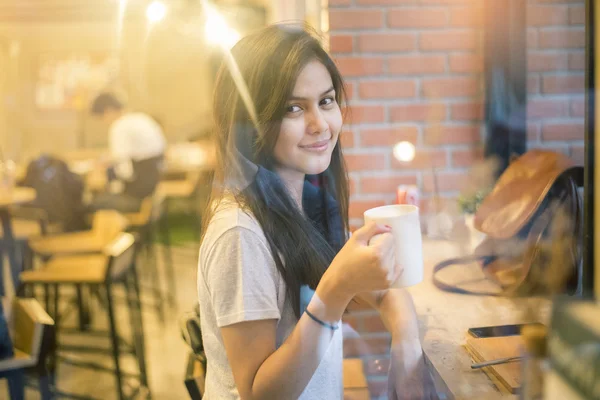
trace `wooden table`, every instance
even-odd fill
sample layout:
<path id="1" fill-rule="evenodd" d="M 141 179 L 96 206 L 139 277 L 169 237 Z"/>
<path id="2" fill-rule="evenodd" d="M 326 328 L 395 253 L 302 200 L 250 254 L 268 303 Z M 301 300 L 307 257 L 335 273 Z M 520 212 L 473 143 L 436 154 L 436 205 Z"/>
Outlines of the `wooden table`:
<path id="1" fill-rule="evenodd" d="M 531 322 L 522 312 L 529 304 L 541 304 L 541 316 L 539 321 L 546 322 L 551 308 L 549 302 L 537 299 L 512 299 L 488 296 L 484 297 L 464 295 L 444 292 L 436 288 L 432 282 L 432 270 L 436 263 L 448 258 L 464 255 L 465 250 L 460 250 L 457 244 L 446 241 L 437 241 L 425 239 L 424 244 L 425 279 L 422 283 L 408 289 L 413 297 L 418 315 L 423 347 L 426 359 L 438 388 L 450 398 L 463 399 L 490 399 L 512 397 L 507 393 L 501 392 L 481 370 L 470 370 L 471 358 L 463 346 L 468 328 L 475 327 Z M 451 283 L 470 281 L 479 288 L 484 288 L 483 275 L 477 265 L 467 266 L 455 266 L 446 271 L 441 271 L 444 281 Z"/>
<path id="2" fill-rule="evenodd" d="M 3 230 L 3 239 L 4 247 L 8 256 L 13 284 L 17 289 L 19 274 L 21 268 L 17 261 L 14 235 L 12 231 L 12 227 L 9 208 L 12 206 L 30 202 L 36 199 L 36 193 L 34 189 L 21 187 L 16 187 L 11 190 L 0 190 L 0 218 Z M 0 296 L 5 295 L 5 285 L 3 281 L 3 271 L 0 271 Z"/>

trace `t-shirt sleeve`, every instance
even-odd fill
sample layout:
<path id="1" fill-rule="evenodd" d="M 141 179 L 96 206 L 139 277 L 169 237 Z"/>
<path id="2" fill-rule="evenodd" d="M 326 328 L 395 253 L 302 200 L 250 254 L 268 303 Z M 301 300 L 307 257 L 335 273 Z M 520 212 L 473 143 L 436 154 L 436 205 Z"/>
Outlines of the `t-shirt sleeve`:
<path id="1" fill-rule="evenodd" d="M 280 311 L 278 307 L 278 288 L 279 274 L 272 256 L 265 239 L 252 230 L 240 226 L 236 226 L 228 230 L 216 239 L 205 260 L 204 269 L 205 280 L 210 296 L 218 327 L 222 327 L 244 321 L 267 319 L 280 319 Z"/>

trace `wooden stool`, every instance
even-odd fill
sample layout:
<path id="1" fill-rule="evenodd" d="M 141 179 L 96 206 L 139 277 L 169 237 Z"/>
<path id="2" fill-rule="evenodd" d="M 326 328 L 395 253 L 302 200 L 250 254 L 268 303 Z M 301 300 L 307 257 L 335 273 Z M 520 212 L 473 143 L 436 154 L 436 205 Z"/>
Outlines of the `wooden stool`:
<path id="1" fill-rule="evenodd" d="M 73 285 L 77 287 L 86 286 L 99 292 L 104 292 L 105 298 L 105 306 L 108 311 L 111 346 L 110 350 L 94 348 L 89 346 L 73 346 L 59 345 L 59 349 L 74 351 L 99 353 L 111 352 L 115 366 L 114 370 L 90 362 L 82 363 L 61 357 L 71 364 L 87 367 L 97 370 L 113 372 L 116 376 L 118 397 L 122 400 L 126 398 L 123 389 L 123 377 L 127 376 L 139 379 L 140 386 L 134 395 L 141 390 L 145 390 L 149 392 L 144 345 L 144 338 L 138 280 L 135 264 L 137 246 L 134 236 L 129 233 L 120 233 L 104 250 L 102 254 L 94 254 L 70 256 L 58 256 L 51 259 L 40 269 L 33 271 L 26 271 L 21 274 L 21 280 L 24 285 L 53 285 L 55 289 L 54 306 L 52 312 L 58 332 L 60 324 L 59 299 L 59 290 L 61 286 Z M 117 334 L 113 288 L 116 284 L 122 284 L 126 291 L 126 297 L 130 317 L 133 343 L 129 344 Z M 121 347 L 126 347 L 128 352 L 136 356 L 138 364 L 139 374 L 126 373 L 122 371 L 120 362 L 121 352 Z"/>
<path id="2" fill-rule="evenodd" d="M 10 321 L 14 328 L 14 332 L 12 336 L 14 354 L 12 358 L 0 360 L 0 378 L 6 378 L 9 384 L 10 398 L 16 400 L 24 399 L 25 373 L 33 372 L 37 375 L 40 393 L 42 400 L 52 399 L 50 386 L 53 380 L 53 362 L 48 363 L 48 357 L 54 353 L 54 323 L 52 319 L 43 309 L 35 299 L 15 298 L 11 313 L 4 313 L 8 316 L 10 314 Z"/>
<path id="3" fill-rule="evenodd" d="M 105 246 L 109 243 L 121 232 L 127 227 L 127 219 L 115 210 L 100 210 L 94 213 L 91 230 L 69 233 L 64 233 L 34 238 L 30 239 L 30 248 L 39 255 L 48 256 L 83 253 L 95 253 L 102 252 Z"/>

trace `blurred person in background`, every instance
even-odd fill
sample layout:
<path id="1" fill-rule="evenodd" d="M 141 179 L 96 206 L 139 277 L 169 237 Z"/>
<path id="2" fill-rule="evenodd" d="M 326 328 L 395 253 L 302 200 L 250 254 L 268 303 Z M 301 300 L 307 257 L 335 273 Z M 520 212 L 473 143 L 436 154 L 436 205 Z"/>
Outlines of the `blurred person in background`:
<path id="1" fill-rule="evenodd" d="M 232 55 L 247 86 L 248 93 L 242 95 L 228 69 L 222 68 L 216 81 L 214 106 L 217 164 L 210 202 L 204 218 L 199 256 L 198 289 L 202 334 L 207 360 L 205 399 L 343 399 L 341 315 L 356 302 L 369 304 L 378 309 L 392 337 L 392 359 L 389 375 L 389 398 L 433 398 L 434 390 L 424 363 L 415 310 L 410 296 L 405 290 L 389 288 L 403 270 L 395 264 L 391 227 L 370 224 L 358 229 L 348 240 L 348 180 L 339 140 L 343 122 L 341 108 L 344 102 L 344 85 L 339 71 L 314 34 L 300 26 L 276 24 L 244 38 L 232 48 Z M 379 240 L 371 245 L 369 240 L 380 234 Z"/>
<path id="2" fill-rule="evenodd" d="M 153 193 L 160 180 L 166 143 L 162 129 L 155 119 L 144 113 L 127 111 L 122 103 L 112 93 L 101 93 L 92 103 L 91 112 L 102 119 L 109 127 L 109 134 L 110 166 L 108 170 L 109 192 L 98 196 L 92 201 L 91 209 L 115 209 L 122 212 L 133 212 L 138 211 L 142 200 Z"/>

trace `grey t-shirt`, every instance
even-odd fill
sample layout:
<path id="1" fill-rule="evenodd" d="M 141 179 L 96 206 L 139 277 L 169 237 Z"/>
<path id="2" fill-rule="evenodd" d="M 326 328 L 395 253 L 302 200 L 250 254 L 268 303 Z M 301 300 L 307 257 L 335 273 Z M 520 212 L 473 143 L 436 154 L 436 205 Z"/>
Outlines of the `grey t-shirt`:
<path id="1" fill-rule="evenodd" d="M 244 321 L 267 319 L 277 319 L 276 343 L 277 348 L 284 342 L 297 323 L 290 301 L 286 297 L 286 284 L 278 271 L 261 227 L 253 216 L 232 203 L 219 207 L 210 222 L 199 251 L 198 284 L 202 336 L 207 360 L 206 386 L 204 400 L 240 399 L 233 377 L 220 332 L 221 327 Z M 321 362 L 301 396 L 301 400 L 341 399 L 343 395 L 342 368 L 342 330 L 337 330 Z M 310 291 L 302 290 L 302 294 L 310 296 Z"/>

